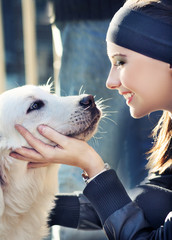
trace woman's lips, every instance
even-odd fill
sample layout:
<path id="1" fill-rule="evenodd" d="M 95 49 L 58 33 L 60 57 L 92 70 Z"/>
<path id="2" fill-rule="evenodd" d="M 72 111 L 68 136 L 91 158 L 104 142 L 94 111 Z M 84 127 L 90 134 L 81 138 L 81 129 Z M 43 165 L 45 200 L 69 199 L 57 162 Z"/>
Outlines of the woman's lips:
<path id="1" fill-rule="evenodd" d="M 127 102 L 128 105 L 132 100 L 134 96 L 134 93 L 130 92 L 122 92 L 122 94 L 126 100 Z"/>

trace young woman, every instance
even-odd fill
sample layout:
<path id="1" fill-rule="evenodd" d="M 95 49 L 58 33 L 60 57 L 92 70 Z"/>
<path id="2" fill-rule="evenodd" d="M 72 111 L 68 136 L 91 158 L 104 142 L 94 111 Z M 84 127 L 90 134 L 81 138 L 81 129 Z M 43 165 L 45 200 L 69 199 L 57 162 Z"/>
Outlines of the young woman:
<path id="1" fill-rule="evenodd" d="M 171 139 L 172 133 L 172 19 L 172 4 L 170 0 L 128 0 L 120 10 L 116 13 L 109 26 L 107 34 L 107 50 L 112 66 L 107 81 L 107 88 L 116 90 L 123 95 L 130 110 L 131 116 L 135 118 L 140 118 L 154 111 L 163 110 L 164 112 L 154 132 L 155 143 L 153 148 L 150 152 L 149 162 L 148 165 L 150 169 L 151 177 L 142 185 L 135 189 L 135 197 L 130 198 L 119 179 L 114 170 L 107 167 L 99 155 L 85 142 L 70 138 L 59 134 L 47 126 L 38 126 L 39 133 L 61 146 L 55 148 L 47 145 L 33 137 L 26 129 L 21 126 L 16 126 L 16 129 L 25 137 L 28 142 L 36 151 L 23 148 L 17 149 L 15 153 L 10 153 L 13 157 L 31 162 L 30 167 L 40 167 L 50 163 L 59 163 L 71 165 L 79 167 L 85 171 L 89 179 L 83 194 L 76 196 L 58 196 L 55 208 L 51 215 L 50 221 L 50 225 L 56 224 L 83 229 L 93 229 L 104 228 L 108 239 L 163 239 L 168 240 L 172 239 L 172 143 Z"/>

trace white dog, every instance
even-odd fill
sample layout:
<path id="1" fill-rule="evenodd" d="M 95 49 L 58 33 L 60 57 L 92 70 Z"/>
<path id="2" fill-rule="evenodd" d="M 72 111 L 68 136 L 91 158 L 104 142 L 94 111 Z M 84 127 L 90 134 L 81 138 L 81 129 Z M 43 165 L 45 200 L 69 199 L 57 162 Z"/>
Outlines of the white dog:
<path id="1" fill-rule="evenodd" d="M 17 160 L 9 157 L 9 153 L 16 148 L 23 146 L 29 147 L 25 140 L 14 128 L 15 124 L 21 124 L 27 128 L 32 134 L 47 143 L 49 143 L 47 139 L 40 135 L 37 130 L 37 126 L 41 124 L 45 124 L 50 126 L 54 129 L 63 134 L 85 140 L 90 139 L 95 132 L 102 112 L 96 106 L 93 97 L 85 94 L 77 96 L 59 97 L 50 93 L 50 86 L 44 86 L 40 87 L 36 86 L 28 85 L 10 90 L 0 95 L 0 184 L 0 240 L 39 240 L 48 233 L 46 225 L 48 214 L 53 206 L 53 202 L 54 196 L 57 190 L 57 177 L 58 165 L 53 165 L 36 169 L 27 169 L 27 162 Z"/>

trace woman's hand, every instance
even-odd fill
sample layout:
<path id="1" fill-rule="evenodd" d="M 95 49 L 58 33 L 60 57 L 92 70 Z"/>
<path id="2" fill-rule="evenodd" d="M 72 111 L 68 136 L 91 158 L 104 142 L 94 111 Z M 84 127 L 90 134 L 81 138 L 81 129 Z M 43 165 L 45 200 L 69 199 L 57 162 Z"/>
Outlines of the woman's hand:
<path id="1" fill-rule="evenodd" d="M 46 166 L 51 163 L 67 164 L 68 165 L 79 167 L 87 172 L 87 173 L 90 178 L 94 176 L 100 172 L 104 167 L 104 163 L 100 156 L 96 153 L 94 149 L 85 142 L 81 140 L 65 136 L 61 134 L 49 127 L 41 124 L 38 128 L 39 133 L 56 144 L 56 146 L 52 146 L 47 144 L 36 138 L 26 129 L 20 125 L 16 125 L 15 127 L 21 135 L 25 138 L 28 143 L 33 149 L 31 149 L 24 147 L 16 149 L 15 152 L 11 152 L 10 155 L 12 157 L 20 160 L 24 160 L 29 162 L 29 167 L 39 167 Z"/>

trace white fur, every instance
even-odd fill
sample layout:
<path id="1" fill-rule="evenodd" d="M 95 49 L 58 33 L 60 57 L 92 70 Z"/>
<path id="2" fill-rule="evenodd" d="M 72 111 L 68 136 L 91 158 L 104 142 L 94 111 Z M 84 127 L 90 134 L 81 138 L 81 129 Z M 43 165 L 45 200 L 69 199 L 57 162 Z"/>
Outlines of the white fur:
<path id="1" fill-rule="evenodd" d="M 10 90 L 0 95 L 0 183 L 0 240 L 39 240 L 48 233 L 46 225 L 48 214 L 53 206 L 53 200 L 57 190 L 57 179 L 58 165 L 49 165 L 51 166 L 35 169 L 27 169 L 27 162 L 17 160 L 10 157 L 8 153 L 18 147 L 25 146 L 29 147 L 24 139 L 14 128 L 14 124 L 21 124 L 27 128 L 32 134 L 47 143 L 49 143 L 47 139 L 43 138 L 37 131 L 37 126 L 41 124 L 46 124 L 66 135 L 70 135 L 80 139 L 87 140 L 94 134 L 101 114 L 98 110 L 94 120 L 93 115 L 89 109 L 85 109 L 78 103 L 85 95 L 65 97 L 61 97 L 51 94 L 48 86 L 41 87 L 35 86 L 28 85 Z M 45 105 L 38 110 L 28 112 L 29 106 L 37 100 L 41 100 Z"/>

